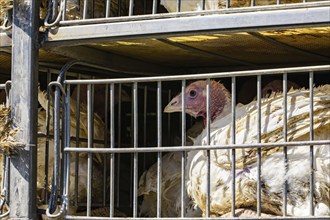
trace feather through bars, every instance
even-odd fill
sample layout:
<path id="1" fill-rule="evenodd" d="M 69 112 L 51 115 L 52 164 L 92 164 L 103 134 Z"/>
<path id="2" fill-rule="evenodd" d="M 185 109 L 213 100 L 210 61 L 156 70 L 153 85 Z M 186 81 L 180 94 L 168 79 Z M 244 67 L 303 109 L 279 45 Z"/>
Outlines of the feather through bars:
<path id="1" fill-rule="evenodd" d="M 288 200 L 288 215 L 295 216 L 309 216 L 309 194 L 309 146 L 288 147 L 288 164 L 283 164 L 283 156 L 282 147 L 262 148 L 261 152 L 262 156 L 261 178 L 262 184 L 262 211 L 282 216 L 282 189 L 285 178 L 289 183 Z M 220 216 L 230 211 L 231 207 L 231 161 L 230 150 L 211 150 L 211 213 L 215 216 Z M 236 208 L 245 207 L 255 207 L 256 203 L 257 177 L 256 165 L 257 155 L 257 148 L 250 148 L 246 149 L 236 149 Z M 308 141 L 310 129 L 309 107 L 309 89 L 290 90 L 287 95 L 288 106 L 287 129 L 287 141 Z M 268 98 L 262 99 L 261 114 L 261 143 L 274 143 L 283 141 L 283 95 L 277 92 Z M 316 203 L 315 216 L 329 215 L 330 187 L 329 179 L 330 157 L 329 145 L 315 146 L 315 188 L 314 195 Z M 203 151 L 188 152 L 187 191 L 199 208 L 205 211 L 206 189 L 206 160 Z M 330 116 L 330 84 L 314 88 L 314 124 L 315 140 L 330 140 Z M 237 118 L 236 123 L 236 144 L 253 144 L 258 142 L 257 137 L 258 132 L 257 125 L 257 105 L 254 101 L 247 105 L 236 107 Z M 231 114 L 221 116 L 211 124 L 210 145 L 225 145 L 230 144 L 231 136 Z M 206 132 L 204 131 L 195 141 L 195 145 L 206 145 Z M 284 166 L 289 166 L 286 174 Z"/>
<path id="2" fill-rule="evenodd" d="M 12 126 L 12 120 L 10 119 L 11 115 L 11 111 L 10 108 L 7 108 L 2 105 L 0 105 L 0 152 L 6 153 L 6 154 L 15 152 L 15 148 L 19 146 L 19 145 L 18 141 L 17 143 L 14 137 L 18 130 L 17 128 L 13 129 Z"/>

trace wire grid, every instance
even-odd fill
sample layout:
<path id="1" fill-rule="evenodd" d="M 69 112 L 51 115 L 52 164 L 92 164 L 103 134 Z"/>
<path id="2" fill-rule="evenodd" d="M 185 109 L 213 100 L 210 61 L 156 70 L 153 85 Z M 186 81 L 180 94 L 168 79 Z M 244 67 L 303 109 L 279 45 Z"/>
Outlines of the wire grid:
<path id="1" fill-rule="evenodd" d="M 262 76 L 270 74 L 283 74 L 283 82 L 284 100 L 286 100 L 287 82 L 287 74 L 293 74 L 299 72 L 305 72 L 309 73 L 309 85 L 313 88 L 314 77 L 314 73 L 325 71 L 329 71 L 330 66 L 316 66 L 312 67 L 304 67 L 235 72 L 221 73 L 213 73 L 202 75 L 188 75 L 160 77 L 128 78 L 122 79 L 66 80 L 64 85 L 66 85 L 66 106 L 64 109 L 70 109 L 70 86 L 77 85 L 87 85 L 87 93 L 88 135 L 87 136 L 88 148 L 71 146 L 70 141 L 70 129 L 65 129 L 64 136 L 66 143 L 64 150 L 65 154 L 64 173 L 65 176 L 63 184 L 64 188 L 64 198 L 70 197 L 69 185 L 70 165 L 70 153 L 78 154 L 88 153 L 87 175 L 83 178 L 87 178 L 86 195 L 87 200 L 85 204 L 87 209 L 85 216 L 66 215 L 65 218 L 70 219 L 94 219 L 102 216 L 92 217 L 92 207 L 99 207 L 106 204 L 108 212 L 105 216 L 111 216 L 103 219 L 115 219 L 116 212 L 115 195 L 115 183 L 119 184 L 115 178 L 115 162 L 121 159 L 115 156 L 127 153 L 131 153 L 131 175 L 130 182 L 131 186 L 129 198 L 132 210 L 131 215 L 133 219 L 139 218 L 138 195 L 138 182 L 140 165 L 139 160 L 141 157 L 139 153 L 157 153 L 157 190 L 161 192 L 161 188 L 162 175 L 159 174 L 162 169 L 162 153 L 167 152 L 186 152 L 194 150 L 207 150 L 208 165 L 207 168 L 208 177 L 205 218 L 210 218 L 210 150 L 221 149 L 232 149 L 232 158 L 235 158 L 235 150 L 242 148 L 257 148 L 258 155 L 257 166 L 259 167 L 258 171 L 257 210 L 257 215 L 261 216 L 261 158 L 261 148 L 282 146 L 284 150 L 283 158 L 287 161 L 286 148 L 294 146 L 311 146 L 311 152 L 314 152 L 313 146 L 319 145 L 330 144 L 330 140 L 322 140 L 314 141 L 312 132 L 310 141 L 303 141 L 287 142 L 284 135 L 284 142 L 278 143 L 260 143 L 262 137 L 259 136 L 259 143 L 251 144 L 235 144 L 235 129 L 233 129 L 231 144 L 222 146 L 214 146 L 210 145 L 200 146 L 185 146 L 186 128 L 186 117 L 184 109 L 181 116 L 182 128 L 182 146 L 172 147 L 162 146 L 162 125 L 163 118 L 158 116 L 161 116 L 162 103 L 159 97 L 162 92 L 162 84 L 168 81 L 174 81 L 178 80 L 182 81 L 182 91 L 185 91 L 186 85 L 186 80 L 207 79 L 222 77 L 230 77 L 232 81 L 232 92 L 233 100 L 235 100 L 236 77 L 250 75 L 257 76 L 258 118 L 261 117 L 261 84 Z M 157 105 L 156 115 L 158 115 L 157 120 L 157 144 L 152 147 L 139 147 L 139 118 L 140 112 L 139 107 L 141 103 L 138 96 L 146 88 L 138 86 L 144 83 L 156 83 Z M 132 104 L 131 121 L 131 147 L 118 148 L 115 135 L 114 100 L 115 85 L 121 85 L 130 84 L 133 98 Z M 110 131 L 109 135 L 104 143 L 104 147 L 95 147 L 94 143 L 93 132 L 94 127 L 92 117 L 93 119 L 94 91 L 94 87 L 102 84 L 107 86 L 105 88 L 106 93 L 105 97 L 105 111 L 110 110 L 110 120 L 108 117 Z M 103 193 L 108 193 L 109 197 L 105 196 L 100 204 L 93 204 L 92 198 L 93 190 L 93 183 L 95 179 L 93 175 L 94 166 L 92 160 L 97 154 L 103 154 L 107 157 L 110 157 L 106 165 L 110 167 L 108 172 L 110 180 L 110 184 L 109 189 L 103 185 Z M 283 197 L 283 218 L 293 218 L 287 216 L 286 211 L 287 196 L 285 191 Z M 158 195 L 157 200 L 157 218 L 163 217 L 161 213 L 162 201 Z M 310 182 L 310 192 L 313 196 L 314 184 L 314 175 L 311 171 Z M 182 153 L 182 177 L 185 176 L 185 162 L 186 158 L 185 153 Z M 310 218 L 319 218 L 314 216 L 314 205 L 310 205 Z M 66 121 L 70 121 L 70 117 L 76 117 L 64 110 Z M 235 199 L 232 199 L 232 214 L 235 215 Z M 181 200 L 182 210 L 184 210 L 185 204 L 185 196 L 182 196 Z M 206 130 L 210 129 L 210 120 L 207 116 Z M 310 154 L 311 167 L 313 167 L 314 154 Z M 185 184 L 182 184 L 181 195 L 185 195 Z M 259 135 L 261 134 L 261 118 L 258 125 Z M 235 172 L 235 162 L 233 159 L 232 164 L 232 172 Z M 116 195 L 118 200 L 122 195 L 117 190 Z M 232 112 L 235 112 L 235 104 L 233 101 L 232 106 Z M 313 93 L 310 92 L 311 99 L 310 103 L 313 103 Z M 284 102 L 284 115 L 286 112 L 286 102 Z M 185 214 L 183 211 L 180 218 L 185 218 Z M 235 114 L 232 114 L 232 121 L 235 121 Z M 235 187 L 233 187 L 232 195 L 235 195 Z M 310 204 L 314 204 L 312 195 Z M 283 128 L 285 134 L 286 128 L 286 123 Z M 184 178 L 182 178 L 182 183 L 185 183 Z M 210 137 L 210 131 L 206 136 Z M 69 126 L 68 122 L 64 127 Z M 311 122 L 311 132 L 313 129 Z M 97 144 L 102 142 L 95 141 Z M 231 183 L 235 184 L 234 179 Z M 67 206 L 68 203 L 62 205 Z M 103 180 L 103 183 L 108 182 Z"/>

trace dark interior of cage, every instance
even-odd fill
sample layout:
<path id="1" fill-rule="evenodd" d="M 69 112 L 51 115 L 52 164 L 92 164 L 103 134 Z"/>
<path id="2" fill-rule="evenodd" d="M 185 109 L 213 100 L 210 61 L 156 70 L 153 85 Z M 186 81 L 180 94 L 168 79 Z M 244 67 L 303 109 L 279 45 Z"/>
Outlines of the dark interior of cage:
<path id="1" fill-rule="evenodd" d="M 169 114 L 163 112 L 164 108 L 172 98 L 182 91 L 182 80 L 174 81 L 162 81 L 161 86 L 161 127 L 157 126 L 157 82 L 145 82 L 137 83 L 137 119 L 138 123 L 137 128 L 137 147 L 156 147 L 159 143 L 158 139 L 161 138 L 160 146 L 182 146 L 181 133 L 181 122 L 182 116 L 180 112 Z M 96 84 L 92 86 L 93 90 L 92 95 L 93 104 L 92 109 L 94 113 L 98 114 L 104 123 L 106 133 L 104 136 L 107 140 L 94 140 L 95 143 L 102 143 L 99 147 L 110 148 L 110 135 L 113 131 L 114 141 L 114 148 L 133 148 L 134 142 L 134 120 L 133 83 L 115 83 L 114 104 L 114 131 L 109 130 L 110 126 L 110 86 L 105 84 Z M 134 178 L 133 153 L 114 153 L 114 207 L 128 216 L 132 216 L 133 206 L 133 191 Z M 91 181 L 92 179 L 91 203 L 92 209 L 102 207 L 109 207 L 110 195 L 110 154 L 101 154 L 101 163 L 92 163 L 92 167 Z M 247 104 L 256 98 L 257 92 L 257 76 L 238 76 L 236 79 L 236 103 Z M 88 176 L 79 176 L 80 172 L 86 172 L 86 166 L 80 167 L 75 165 L 75 168 L 70 170 L 71 175 L 78 175 L 78 178 L 71 184 L 75 184 L 74 196 L 70 198 L 70 205 L 78 207 L 78 211 L 86 211 L 87 195 L 81 195 L 78 188 L 80 187 L 81 183 L 86 184 Z M 155 163 L 157 162 L 157 152 L 150 153 L 138 153 L 138 178 Z M 309 72 L 288 74 L 288 83 L 295 83 L 301 88 L 309 88 Z M 314 86 L 330 83 L 330 79 L 327 72 L 315 72 L 314 77 Z M 275 80 L 279 80 L 283 85 L 283 74 L 264 75 L 261 77 L 262 87 Z M 202 120 L 201 118 L 195 118 L 186 115 L 186 130 Z M 218 78 L 211 79 L 222 82 L 230 92 L 232 80 L 229 74 L 228 77 Z M 39 78 L 41 91 L 47 90 L 47 74 L 40 73 Z M 45 190 L 41 202 L 47 204 L 49 196 L 49 190 Z M 70 85 L 71 95 L 71 99 L 75 99 L 74 95 L 78 85 Z M 88 93 L 83 86 L 80 86 L 81 98 Z M 0 92 L 0 102 L 4 102 L 5 93 L 2 89 Z M 70 159 L 74 161 L 76 157 L 76 153 L 70 153 Z M 87 76 L 86 79 L 97 79 L 97 76 Z M 71 120 L 77 120 L 77 115 L 71 115 Z M 75 147 L 76 142 L 72 141 L 69 147 Z M 186 80 L 186 87 L 191 82 L 195 80 Z M 57 76 L 52 74 L 51 80 L 55 80 Z M 158 137 L 158 130 L 161 129 L 161 137 Z M 48 173 L 48 178 L 52 179 L 52 173 Z M 67 79 L 76 79 L 72 76 L 67 76 Z M 186 145 L 189 145 L 190 140 L 188 136 Z M 82 138 L 79 142 L 86 142 L 86 139 Z M 1 84 L 9 79 L 3 78 Z M 93 155 L 93 160 L 100 156 Z M 61 177 L 63 177 L 63 160 Z M 48 151 L 53 151 L 52 146 Z M 80 106 L 84 102 L 81 99 Z M 40 149 L 46 146 L 39 146 Z M 86 121 L 79 124 L 88 123 Z M 142 198 L 138 198 L 140 203 Z M 105 107 L 106 102 L 109 106 Z"/>

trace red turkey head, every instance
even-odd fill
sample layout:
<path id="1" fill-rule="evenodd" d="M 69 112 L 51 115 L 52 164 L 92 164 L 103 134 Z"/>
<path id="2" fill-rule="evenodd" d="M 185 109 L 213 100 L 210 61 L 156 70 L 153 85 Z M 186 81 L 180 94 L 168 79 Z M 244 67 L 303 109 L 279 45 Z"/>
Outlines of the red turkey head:
<path id="1" fill-rule="evenodd" d="M 200 80 L 190 84 L 190 85 L 186 87 L 185 94 L 185 99 L 186 113 L 196 118 L 197 117 L 202 116 L 205 122 L 206 114 L 206 101 L 207 93 L 206 89 L 207 81 L 205 80 Z M 211 122 L 221 113 L 224 107 L 230 100 L 230 94 L 222 84 L 211 79 L 210 84 L 210 116 Z M 165 107 L 164 112 L 170 113 L 173 112 L 182 112 L 182 93 L 173 98 L 167 106 Z"/>

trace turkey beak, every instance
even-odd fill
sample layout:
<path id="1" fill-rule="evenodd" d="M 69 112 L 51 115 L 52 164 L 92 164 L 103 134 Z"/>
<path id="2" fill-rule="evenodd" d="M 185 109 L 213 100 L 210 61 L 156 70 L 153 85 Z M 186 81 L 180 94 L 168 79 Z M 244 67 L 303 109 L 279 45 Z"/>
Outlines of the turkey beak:
<path id="1" fill-rule="evenodd" d="M 165 107 L 164 112 L 169 113 L 176 112 L 180 112 L 182 111 L 181 96 L 180 94 L 179 96 L 177 96 L 171 100 L 169 104 Z"/>

